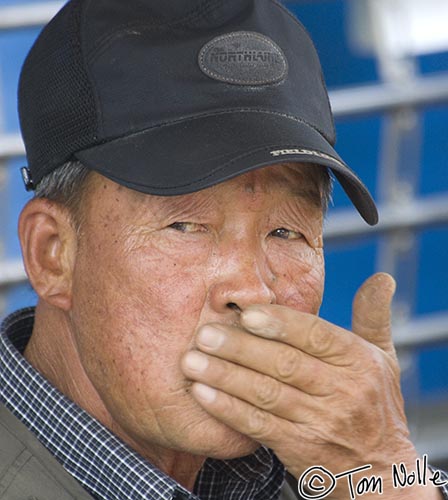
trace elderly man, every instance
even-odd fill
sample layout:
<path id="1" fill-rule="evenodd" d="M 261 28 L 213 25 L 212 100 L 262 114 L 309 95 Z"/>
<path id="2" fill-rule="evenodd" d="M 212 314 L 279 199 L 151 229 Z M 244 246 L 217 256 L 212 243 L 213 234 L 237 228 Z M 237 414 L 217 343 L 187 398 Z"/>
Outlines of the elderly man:
<path id="1" fill-rule="evenodd" d="M 291 499 L 292 491 L 283 486 L 285 469 L 296 479 L 303 498 L 372 498 L 382 493 L 384 499 L 443 499 L 444 474 L 429 468 L 410 442 L 399 385 L 399 369 L 390 334 L 390 306 L 395 284 L 388 275 L 376 274 L 360 288 L 353 305 L 352 333 L 318 318 L 324 283 L 322 223 L 331 189 L 331 170 L 368 224 L 377 223 L 376 207 L 363 184 L 335 153 L 333 121 L 316 52 L 305 30 L 291 14 L 273 0 L 127 0 L 71 0 L 43 31 L 24 64 L 19 91 L 20 118 L 30 166 L 22 170 L 27 189 L 35 189 L 35 196 L 21 212 L 19 231 L 27 274 L 39 297 L 37 308 L 17 312 L 3 322 L 0 353 L 1 466 L 0 498 L 201 499 Z M 419 479 L 412 482 L 405 477 L 418 467 Z"/>

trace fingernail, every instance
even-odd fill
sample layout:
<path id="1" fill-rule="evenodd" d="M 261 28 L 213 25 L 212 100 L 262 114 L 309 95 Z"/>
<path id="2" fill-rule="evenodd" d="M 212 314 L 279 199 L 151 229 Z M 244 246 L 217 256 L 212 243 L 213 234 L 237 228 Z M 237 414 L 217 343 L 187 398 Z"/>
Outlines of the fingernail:
<path id="1" fill-rule="evenodd" d="M 251 331 L 255 333 L 270 337 L 277 336 L 282 330 L 282 322 L 261 310 L 259 309 L 251 309 L 243 311 L 241 319 L 243 324 Z"/>
<path id="2" fill-rule="evenodd" d="M 210 326 L 204 326 L 200 331 L 197 339 L 199 344 L 212 349 L 218 349 L 223 344 L 226 339 L 226 334 L 222 331 Z"/>
<path id="3" fill-rule="evenodd" d="M 209 364 L 209 362 L 206 356 L 198 352 L 190 351 L 185 355 L 184 360 L 186 367 L 194 371 L 201 372 L 205 371 Z"/>
<path id="4" fill-rule="evenodd" d="M 217 392 L 216 390 L 210 387 L 200 383 L 196 383 L 191 387 L 193 387 L 193 391 L 196 396 L 200 399 L 204 401 L 209 403 L 213 402 L 216 398 Z"/>

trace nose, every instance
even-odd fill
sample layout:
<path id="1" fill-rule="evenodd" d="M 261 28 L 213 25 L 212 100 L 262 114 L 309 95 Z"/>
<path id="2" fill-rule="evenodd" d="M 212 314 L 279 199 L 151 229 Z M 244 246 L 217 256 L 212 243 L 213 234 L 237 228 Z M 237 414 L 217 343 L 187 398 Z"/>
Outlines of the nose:
<path id="1" fill-rule="evenodd" d="M 227 313 L 231 310 L 240 312 L 250 305 L 257 304 L 271 304 L 276 302 L 276 296 L 272 287 L 275 279 L 264 256 L 256 253 L 246 247 L 239 249 L 233 247 L 231 251 L 221 255 L 217 267 L 218 271 L 214 283 L 209 290 L 210 305 L 215 312 L 222 313 Z"/>

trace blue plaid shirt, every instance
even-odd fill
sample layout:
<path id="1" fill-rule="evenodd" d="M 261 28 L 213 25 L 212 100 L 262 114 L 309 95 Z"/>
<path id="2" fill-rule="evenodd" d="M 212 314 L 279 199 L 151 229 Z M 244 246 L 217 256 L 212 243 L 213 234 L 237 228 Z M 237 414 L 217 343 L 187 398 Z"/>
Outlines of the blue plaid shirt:
<path id="1" fill-rule="evenodd" d="M 136 453 L 96 420 L 58 391 L 29 364 L 22 355 L 31 334 L 34 322 L 34 308 L 29 308 L 17 312 L 5 319 L 0 330 L 0 401 L 22 421 L 75 479 L 95 498 L 115 500 L 144 499 L 171 500 L 191 499 L 254 500 L 272 500 L 278 497 L 284 478 L 284 467 L 271 451 L 261 446 L 253 455 L 243 458 L 223 461 L 207 459 L 197 479 L 193 495 Z"/>

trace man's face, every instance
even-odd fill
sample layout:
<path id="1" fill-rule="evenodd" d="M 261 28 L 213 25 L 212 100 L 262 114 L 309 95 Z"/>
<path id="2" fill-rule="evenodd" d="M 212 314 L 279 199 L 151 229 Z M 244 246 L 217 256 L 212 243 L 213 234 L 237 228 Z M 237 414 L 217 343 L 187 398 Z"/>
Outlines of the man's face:
<path id="1" fill-rule="evenodd" d="M 198 328 L 210 322 L 239 325 L 239 311 L 252 304 L 275 303 L 317 315 L 322 298 L 324 277 L 322 241 L 322 209 L 320 204 L 318 168 L 311 166 L 280 165 L 251 172 L 197 193 L 172 197 L 158 197 L 133 192 L 94 173 L 84 208 L 84 221 L 79 239 L 73 285 L 73 305 L 70 315 L 72 329 L 82 365 L 109 415 L 101 417 L 112 430 L 136 447 L 138 452 L 167 448 L 222 458 L 228 458 L 248 454 L 257 447 L 255 443 L 209 416 L 194 400 L 189 391 L 190 383 L 181 372 L 180 361 L 183 354 L 194 346 Z"/>

